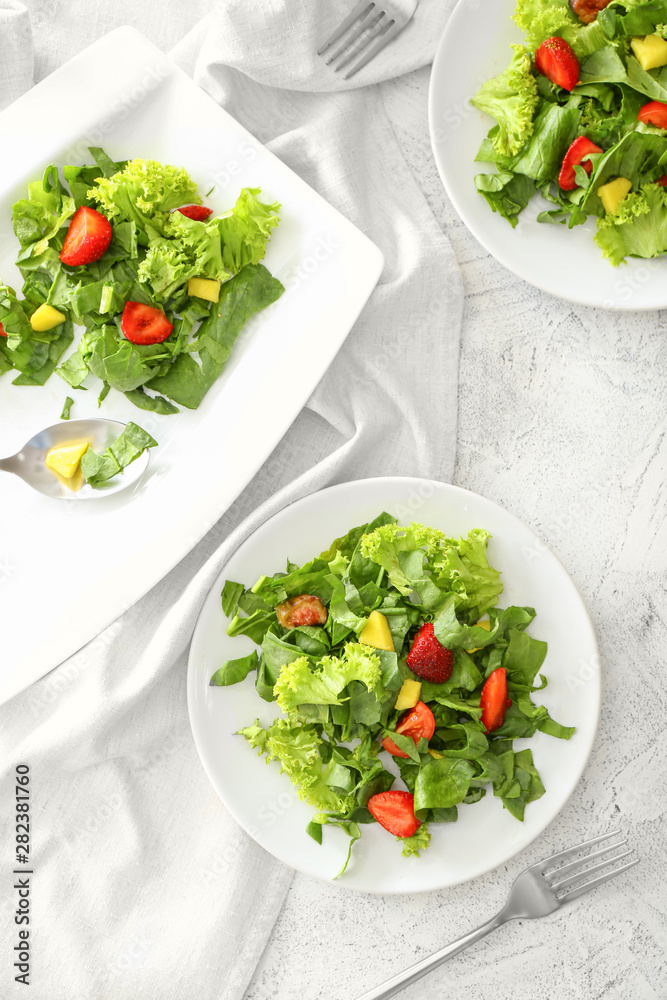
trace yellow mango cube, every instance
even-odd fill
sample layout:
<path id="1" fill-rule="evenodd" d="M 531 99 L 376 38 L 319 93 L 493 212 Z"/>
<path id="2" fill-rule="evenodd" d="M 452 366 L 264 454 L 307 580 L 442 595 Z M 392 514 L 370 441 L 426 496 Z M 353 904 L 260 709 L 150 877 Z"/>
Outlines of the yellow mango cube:
<path id="1" fill-rule="evenodd" d="M 654 34 L 643 37 L 636 37 L 631 40 L 631 46 L 635 56 L 643 69 L 646 71 L 666 65 L 667 65 L 667 41 L 659 35 Z"/>
<path id="2" fill-rule="evenodd" d="M 394 706 L 396 710 L 401 711 L 415 707 L 420 699 L 422 683 L 411 679 L 406 679 L 403 684 L 398 694 L 396 702 Z"/>
<path id="3" fill-rule="evenodd" d="M 386 617 L 380 611 L 372 611 L 366 624 L 359 635 L 359 642 L 363 644 L 388 651 L 395 652 L 393 640 Z"/>
<path id="4" fill-rule="evenodd" d="M 66 316 L 48 304 L 41 304 L 32 315 L 30 321 L 32 329 L 37 332 L 45 332 L 55 327 L 60 324 L 65 320 Z"/>
<path id="5" fill-rule="evenodd" d="M 623 177 L 618 177 L 612 181 L 608 182 L 597 189 L 597 193 L 607 213 L 612 214 L 616 213 L 620 205 L 631 190 L 632 186 L 631 181 Z"/>
<path id="6" fill-rule="evenodd" d="M 88 440 L 63 446 L 51 448 L 47 453 L 45 460 L 46 465 L 65 479 L 71 479 L 77 471 L 82 457 L 89 447 Z"/>
<path id="7" fill-rule="evenodd" d="M 476 623 L 476 627 L 480 627 L 485 629 L 489 631 L 491 630 L 491 624 L 489 620 L 485 620 L 483 621 L 479 621 Z M 470 653 L 474 653 L 485 647 L 477 647 L 468 651 Z"/>
<path id="8" fill-rule="evenodd" d="M 216 303 L 219 301 L 221 282 L 218 280 L 199 278 L 191 278 L 188 282 L 187 291 L 190 296 L 201 298 Z"/>

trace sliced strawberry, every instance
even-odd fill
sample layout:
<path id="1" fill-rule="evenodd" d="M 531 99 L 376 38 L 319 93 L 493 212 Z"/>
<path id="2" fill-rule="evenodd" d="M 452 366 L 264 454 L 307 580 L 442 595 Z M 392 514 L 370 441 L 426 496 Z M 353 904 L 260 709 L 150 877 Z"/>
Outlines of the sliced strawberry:
<path id="1" fill-rule="evenodd" d="M 326 608 L 318 597 L 306 594 L 302 594 L 288 599 L 277 606 L 275 610 L 279 623 L 285 628 L 290 629 L 305 626 L 323 625 L 327 622 L 328 613 Z"/>
<path id="2" fill-rule="evenodd" d="M 642 122 L 663 129 L 667 130 L 667 104 L 659 101 L 652 101 L 642 106 L 636 118 Z"/>
<path id="3" fill-rule="evenodd" d="M 538 71 L 544 75 L 554 83 L 570 92 L 578 82 L 580 73 L 579 61 L 571 47 L 565 40 L 559 37 L 549 37 L 538 48 L 535 55 L 535 64 Z"/>
<path id="4" fill-rule="evenodd" d="M 369 810 L 378 823 L 395 836 L 404 838 L 412 836 L 417 830 L 421 824 L 414 814 L 414 796 L 408 792 L 397 790 L 390 790 L 372 795 L 367 804 Z"/>
<path id="5" fill-rule="evenodd" d="M 587 157 L 595 153 L 603 153 L 602 149 L 584 136 L 580 136 L 572 142 L 566 153 L 559 174 L 558 183 L 562 190 L 573 190 L 578 187 L 574 167 L 580 164 L 589 176 L 592 171 L 592 163 Z"/>
<path id="6" fill-rule="evenodd" d="M 449 679 L 452 673 L 454 657 L 452 652 L 441 645 L 434 633 L 433 623 L 425 623 L 421 627 L 414 638 L 411 649 L 407 657 L 407 666 L 418 676 L 424 680 L 434 683 L 442 683 Z"/>
<path id="7" fill-rule="evenodd" d="M 213 210 L 204 206 L 194 205 L 188 205 L 175 210 L 187 217 L 196 221 L 205 221 L 212 214 Z"/>
<path id="8" fill-rule="evenodd" d="M 63 245 L 60 255 L 60 259 L 64 264 L 74 267 L 89 264 L 100 259 L 106 251 L 112 238 L 112 229 L 107 219 L 100 213 L 93 209 L 82 205 L 73 215 Z"/>
<path id="9" fill-rule="evenodd" d="M 1 322 L 0 325 L 0 336 L 7 338 L 7 334 L 4 329 L 4 328 Z"/>
<path id="10" fill-rule="evenodd" d="M 121 320 L 121 329 L 126 338 L 132 343 L 140 345 L 147 345 L 160 343 L 166 340 L 173 330 L 173 325 L 162 310 L 139 302 L 128 301 L 125 305 Z"/>
<path id="11" fill-rule="evenodd" d="M 435 730 L 435 721 L 433 713 L 424 702 L 419 701 L 415 707 L 408 710 L 399 720 L 395 729 L 395 733 L 412 738 L 416 746 L 422 737 L 429 741 Z M 382 741 L 383 748 L 391 754 L 398 757 L 409 758 L 408 754 L 398 748 L 391 738 L 387 737 Z"/>
<path id="12" fill-rule="evenodd" d="M 482 710 L 481 721 L 488 733 L 497 729 L 503 724 L 506 710 L 512 703 L 508 698 L 508 692 L 506 672 L 506 668 L 498 668 L 490 674 L 484 685 L 481 693 L 480 706 Z"/>

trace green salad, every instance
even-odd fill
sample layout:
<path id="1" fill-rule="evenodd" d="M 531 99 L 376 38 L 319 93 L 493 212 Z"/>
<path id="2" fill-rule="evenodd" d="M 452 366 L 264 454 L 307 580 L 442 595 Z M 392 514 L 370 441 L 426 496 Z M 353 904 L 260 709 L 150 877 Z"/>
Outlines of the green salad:
<path id="1" fill-rule="evenodd" d="M 441 531 L 416 523 L 403 526 L 385 512 L 373 521 L 354 528 L 302 567 L 288 561 L 285 572 L 259 578 L 250 589 L 228 580 L 222 590 L 222 608 L 229 621 L 227 635 L 249 637 L 260 649 L 221 664 L 210 683 L 222 687 L 243 681 L 253 673 L 258 698 L 277 704 L 282 714 L 272 721 L 250 720 L 239 734 L 270 761 L 275 761 L 315 812 L 306 832 L 321 844 L 324 825 L 336 825 L 350 835 L 350 850 L 364 823 L 377 822 L 400 840 L 404 856 L 416 855 L 430 843 L 430 824 L 456 822 L 459 807 L 478 803 L 490 790 L 519 821 L 527 805 L 545 793 L 529 747 L 513 743 L 540 732 L 568 740 L 575 730 L 553 720 L 545 707 L 533 702 L 531 695 L 548 683 L 539 674 L 548 646 L 525 631 L 536 615 L 532 607 L 497 607 L 502 589 L 500 574 L 487 563 L 488 532 L 477 529 L 462 539 L 447 538 Z"/>
<path id="2" fill-rule="evenodd" d="M 617 266 L 629 256 L 651 259 L 667 251 L 667 0 L 518 0 L 513 18 L 524 33 L 524 45 L 514 45 L 512 59 L 505 72 L 483 84 L 471 102 L 496 120 L 475 159 L 495 165 L 495 172 L 478 174 L 475 185 L 494 211 L 500 213 L 513 227 L 532 198 L 539 193 L 554 206 L 539 213 L 538 222 L 576 226 L 593 217 L 596 221 L 595 241 L 609 262 Z"/>
<path id="3" fill-rule="evenodd" d="M 253 315 L 278 299 L 285 289 L 261 264 L 271 232 L 278 223 L 278 205 L 259 201 L 259 189 L 243 188 L 233 208 L 217 217 L 203 205 L 197 187 L 184 168 L 141 159 L 115 162 L 100 148 L 91 148 L 92 165 L 47 166 L 43 178 L 29 184 L 27 196 L 13 204 L 13 226 L 20 248 L 16 262 L 24 280 L 21 296 L 6 284 L 0 284 L 0 375 L 12 371 L 14 385 L 41 387 L 54 372 L 73 390 L 98 385 L 100 403 L 111 389 L 123 393 L 137 407 L 163 414 L 178 413 L 178 405 L 195 409 L 221 373 L 242 327 Z M 77 348 L 68 355 L 75 323 L 85 328 Z M 64 411 L 69 416 L 72 396 Z"/>

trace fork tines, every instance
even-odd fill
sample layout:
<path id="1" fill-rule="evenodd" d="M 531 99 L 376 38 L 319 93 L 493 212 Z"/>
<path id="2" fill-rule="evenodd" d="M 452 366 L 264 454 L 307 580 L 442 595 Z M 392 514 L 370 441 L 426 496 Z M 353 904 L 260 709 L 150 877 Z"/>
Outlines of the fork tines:
<path id="1" fill-rule="evenodd" d="M 587 854 L 559 867 L 558 863 L 597 844 L 619 835 L 617 831 L 594 838 L 577 846 L 558 853 L 533 866 L 547 879 L 549 886 L 561 901 L 574 899 L 593 888 L 631 868 L 638 863 L 639 858 L 618 866 L 618 862 L 633 854 L 631 848 L 619 854 L 614 852 L 628 843 L 626 839 L 607 845 L 600 850 Z M 589 877 L 597 872 L 602 873 L 593 878 Z M 597 859 L 597 863 L 591 865 L 590 862 Z"/>
<path id="2" fill-rule="evenodd" d="M 372 59 L 403 27 L 374 0 L 360 0 L 360 2 L 342 22 L 317 53 L 321 55 L 342 39 L 341 43 L 326 59 L 327 66 L 339 59 L 334 68 L 336 72 L 347 66 L 357 56 L 364 53 L 355 64 L 344 75 L 344 79 L 349 79 Z"/>

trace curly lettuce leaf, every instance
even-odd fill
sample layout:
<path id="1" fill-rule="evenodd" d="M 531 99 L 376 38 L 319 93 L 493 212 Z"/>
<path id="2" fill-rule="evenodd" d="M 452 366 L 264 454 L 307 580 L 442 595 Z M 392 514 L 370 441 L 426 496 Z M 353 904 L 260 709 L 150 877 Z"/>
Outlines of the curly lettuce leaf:
<path id="1" fill-rule="evenodd" d="M 22 248 L 19 258 L 20 261 L 41 256 L 48 248 L 49 242 L 73 214 L 76 209 L 75 202 L 61 182 L 57 168 L 51 164 L 46 169 L 42 180 L 28 183 L 28 198 L 17 201 L 12 207 L 12 219 L 14 231 Z"/>
<path id="2" fill-rule="evenodd" d="M 414 588 L 412 583 L 401 564 L 400 557 L 402 553 L 408 553 L 423 548 L 428 552 L 435 552 L 439 545 L 446 541 L 444 534 L 436 529 L 414 522 L 406 527 L 393 522 L 378 526 L 371 532 L 363 536 L 360 543 L 362 555 L 384 568 L 391 582 L 401 594 L 406 596 L 411 594 Z"/>
<path id="3" fill-rule="evenodd" d="M 404 838 L 396 837 L 397 841 L 402 844 L 402 857 L 419 856 L 420 851 L 427 849 L 430 843 L 431 837 L 429 829 L 427 824 L 422 822 L 416 833 L 410 837 Z"/>
<path id="4" fill-rule="evenodd" d="M 256 264 L 264 257 L 271 230 L 279 224 L 278 203 L 267 204 L 258 200 L 259 188 L 245 188 L 241 192 L 233 209 L 205 222 L 193 220 L 176 211 L 166 217 L 162 229 L 162 236 L 152 235 L 146 256 L 139 268 L 139 280 L 148 284 L 156 297 L 167 298 L 192 277 L 226 281 L 248 264 Z"/>
<path id="5" fill-rule="evenodd" d="M 564 38 L 572 47 L 579 58 L 589 54 L 606 44 L 608 40 L 602 25 L 598 23 L 599 18 L 589 25 L 584 25 L 571 10 L 566 0 L 556 3 L 552 0 L 518 0 L 513 18 L 518 27 L 524 32 L 527 47 L 534 52 L 546 38 L 557 35 Z"/>
<path id="6" fill-rule="evenodd" d="M 264 257 L 266 244 L 272 231 L 279 223 L 279 203 L 263 203 L 256 197 L 260 192 L 260 188 L 245 188 L 241 192 L 233 209 L 215 219 L 215 224 L 219 230 L 223 254 L 223 265 L 230 273 L 235 274 L 248 264 L 256 264 Z"/>
<path id="7" fill-rule="evenodd" d="M 612 264 L 617 266 L 629 256 L 645 258 L 655 257 L 667 252 L 667 189 L 656 184 L 646 184 L 638 191 L 632 192 L 624 199 L 616 213 L 598 219 L 595 241 Z"/>
<path id="8" fill-rule="evenodd" d="M 499 572 L 489 565 L 486 553 L 487 544 L 490 537 L 489 533 L 480 529 L 472 529 L 466 538 L 462 538 L 457 541 L 452 540 L 431 558 L 435 582 L 443 589 L 454 593 L 457 597 L 457 604 L 460 609 L 475 609 L 477 618 L 496 604 L 503 589 Z"/>
<path id="9" fill-rule="evenodd" d="M 380 657 L 368 647 L 357 643 L 347 643 L 340 657 L 328 656 L 320 658 L 312 670 L 310 657 L 302 656 L 283 666 L 274 689 L 279 706 L 287 713 L 293 712 L 302 704 L 339 706 L 343 703 L 339 696 L 352 681 L 360 681 L 382 701 L 384 694 Z"/>
<path id="10" fill-rule="evenodd" d="M 494 147 L 501 155 L 510 156 L 515 154 L 523 147 L 533 131 L 533 121 L 539 100 L 536 80 L 532 73 L 530 55 L 523 46 L 514 45 L 512 61 L 504 72 L 483 84 L 471 101 L 473 105 L 496 119 L 499 127 L 492 140 Z"/>
<path id="11" fill-rule="evenodd" d="M 410 554 L 422 549 L 426 556 L 426 568 L 430 574 L 430 582 L 444 594 L 456 594 L 457 606 L 465 610 L 476 609 L 478 616 L 495 605 L 502 590 L 499 573 L 487 564 L 486 551 L 489 533 L 474 528 L 465 539 L 450 539 L 436 529 L 414 522 L 405 527 L 393 523 L 382 525 L 362 538 L 361 547 L 364 554 L 385 569 L 393 586 L 406 597 L 414 591 L 427 594 L 427 605 L 433 608 L 437 606 L 433 593 L 425 588 L 424 568 L 414 570 L 417 565 Z"/>
<path id="12" fill-rule="evenodd" d="M 294 725 L 288 720 L 278 718 L 266 729 L 262 728 L 257 720 L 254 726 L 243 728 L 239 732 L 253 747 L 266 756 L 267 763 L 273 760 L 280 762 L 280 770 L 290 778 L 300 797 L 319 810 L 345 814 L 354 806 L 354 795 L 339 794 L 329 786 L 328 781 L 337 763 L 332 759 L 325 763 L 319 751 L 323 741 L 313 725 Z"/>
<path id="13" fill-rule="evenodd" d="M 184 204 L 201 204 L 196 184 L 184 168 L 162 164 L 154 160 L 133 159 L 122 170 L 109 177 L 99 177 L 88 193 L 88 198 L 95 203 L 110 221 L 134 221 L 143 233 L 161 232 L 170 212 Z"/>

